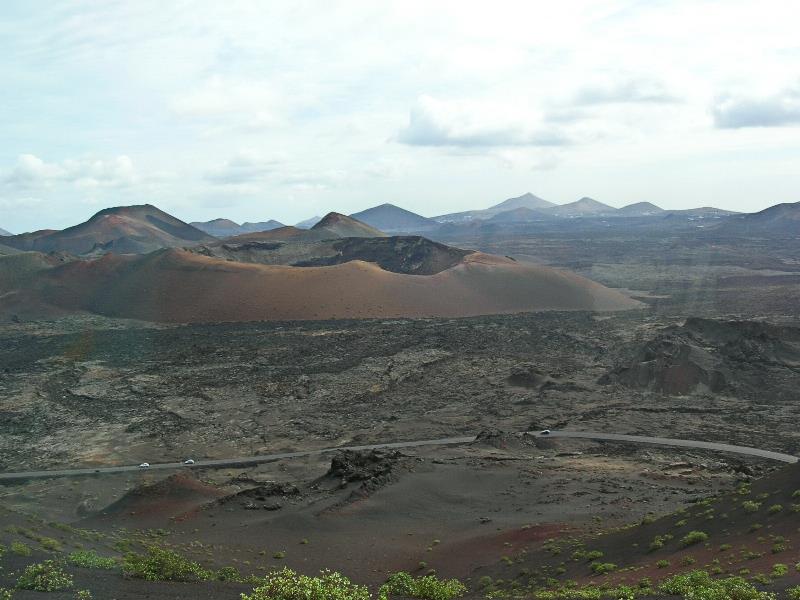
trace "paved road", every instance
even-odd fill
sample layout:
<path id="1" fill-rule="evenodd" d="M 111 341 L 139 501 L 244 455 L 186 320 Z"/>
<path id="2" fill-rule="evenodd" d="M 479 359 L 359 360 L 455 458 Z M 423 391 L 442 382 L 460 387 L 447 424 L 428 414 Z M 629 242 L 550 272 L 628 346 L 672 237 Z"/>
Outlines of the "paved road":
<path id="1" fill-rule="evenodd" d="M 192 465 L 185 465 L 181 462 L 161 463 L 154 463 L 146 470 L 169 470 L 199 468 L 214 468 L 248 466 L 280 460 L 318 455 L 346 450 L 398 449 L 427 446 L 452 445 L 462 445 L 474 442 L 477 436 L 464 436 L 427 440 L 348 446 L 246 457 L 209 460 L 198 460 Z M 575 438 L 692 448 L 734 453 L 774 460 L 787 463 L 795 463 L 799 460 L 796 456 L 749 447 L 701 441 L 607 433 L 553 430 L 546 437 L 539 432 L 526 432 L 532 436 L 559 438 Z M 113 474 L 143 470 L 136 465 L 93 468 L 83 468 L 58 470 L 0 473 L 0 482 L 8 481 L 62 477 Z"/>

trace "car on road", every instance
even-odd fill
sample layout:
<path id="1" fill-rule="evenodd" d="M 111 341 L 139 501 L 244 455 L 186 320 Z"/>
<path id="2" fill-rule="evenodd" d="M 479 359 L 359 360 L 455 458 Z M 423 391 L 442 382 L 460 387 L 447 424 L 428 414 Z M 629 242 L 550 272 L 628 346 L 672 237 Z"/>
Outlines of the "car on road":
<path id="1" fill-rule="evenodd" d="M 552 432 L 548 429 L 545 429 L 540 432 L 540 435 L 548 435 Z"/>
<path id="2" fill-rule="evenodd" d="M 150 466 L 150 464 L 146 462 L 144 462 L 138 465 L 138 467 L 142 469 L 149 468 Z"/>
<path id="3" fill-rule="evenodd" d="M 191 459 L 187 459 L 182 463 L 185 465 L 194 465 L 195 463 L 195 461 L 194 460 L 190 458 Z"/>

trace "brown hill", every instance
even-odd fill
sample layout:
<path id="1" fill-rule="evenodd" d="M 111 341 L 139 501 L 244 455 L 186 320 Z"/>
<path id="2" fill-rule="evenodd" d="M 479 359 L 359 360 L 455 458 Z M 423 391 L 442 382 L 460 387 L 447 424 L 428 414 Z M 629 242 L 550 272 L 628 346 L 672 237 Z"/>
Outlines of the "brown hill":
<path id="1" fill-rule="evenodd" d="M 48 230 L 4 238 L 4 244 L 24 250 L 35 250 L 43 252 L 62 251 L 78 254 L 84 254 L 92 252 L 143 253 L 166 247 L 177 247 L 214 240 L 213 237 L 151 205 L 142 205 L 110 208 L 100 211 L 84 223 L 59 231 Z"/>
<path id="2" fill-rule="evenodd" d="M 86 522 L 109 520 L 135 521 L 141 526 L 143 521 L 153 520 L 158 523 L 167 518 L 180 519 L 192 511 L 197 509 L 226 495 L 224 491 L 209 484 L 201 482 L 190 473 L 177 473 L 154 483 L 147 483 L 136 486 L 116 501 L 89 518 Z"/>
<path id="3" fill-rule="evenodd" d="M 330 212 L 311 228 L 311 231 L 323 232 L 334 234 L 334 237 L 384 237 L 386 234 L 354 218 L 335 212 Z"/>
<path id="4" fill-rule="evenodd" d="M 86 311 L 112 316 L 166 322 L 192 322 L 444 316 L 448 317 L 544 310 L 620 310 L 640 307 L 639 303 L 615 291 L 571 273 L 520 263 L 504 258 L 478 253 L 466 255 L 456 266 L 429 276 L 394 273 L 360 260 L 324 267 L 295 267 L 237 263 L 170 248 L 139 257 L 107 255 L 97 260 L 74 262 L 40 273 L 35 281 L 11 298 L 0 298 L 0 314 L 24 306 L 48 306 L 54 311 Z"/>

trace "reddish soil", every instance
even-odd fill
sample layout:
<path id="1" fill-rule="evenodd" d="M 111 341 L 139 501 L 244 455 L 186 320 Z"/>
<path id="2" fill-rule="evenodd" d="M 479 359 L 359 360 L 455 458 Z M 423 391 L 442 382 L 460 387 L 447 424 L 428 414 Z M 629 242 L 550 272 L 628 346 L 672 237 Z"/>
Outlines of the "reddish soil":
<path id="1" fill-rule="evenodd" d="M 165 322 L 190 322 L 446 316 L 450 317 L 544 310 L 621 310 L 639 307 L 640 303 L 606 287 L 576 275 L 544 267 L 521 264 L 505 258 L 479 253 L 467 255 L 457 267 L 425 277 L 388 272 L 373 264 L 356 261 L 328 267 L 292 267 L 234 263 L 177 250 L 163 250 L 139 258 L 108 256 L 96 261 L 72 263 L 47 271 L 22 294 L 32 303 L 45 302 L 59 309 L 94 312 L 110 316 Z"/>

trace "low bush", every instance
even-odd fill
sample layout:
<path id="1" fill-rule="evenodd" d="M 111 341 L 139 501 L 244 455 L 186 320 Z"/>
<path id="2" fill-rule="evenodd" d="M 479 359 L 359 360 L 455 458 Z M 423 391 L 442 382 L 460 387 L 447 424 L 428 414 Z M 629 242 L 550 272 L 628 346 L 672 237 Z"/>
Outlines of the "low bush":
<path id="1" fill-rule="evenodd" d="M 11 552 L 20 556 L 30 556 L 32 552 L 30 548 L 22 542 L 16 541 L 11 543 L 10 548 Z"/>
<path id="2" fill-rule="evenodd" d="M 70 563 L 76 566 L 86 568 L 111 570 L 115 568 L 119 565 L 114 558 L 99 556 L 95 550 L 80 550 L 71 553 L 67 558 Z"/>
<path id="3" fill-rule="evenodd" d="M 27 566 L 18 579 L 16 587 L 22 590 L 30 590 L 42 592 L 52 592 L 70 589 L 73 585 L 73 581 L 72 576 L 65 572 L 61 566 L 52 560 L 47 560 L 41 563 L 34 563 Z"/>
<path id="4" fill-rule="evenodd" d="M 793 587 L 787 588 L 786 593 L 788 600 L 800 600 L 800 586 L 795 586 Z"/>
<path id="5" fill-rule="evenodd" d="M 694 530 L 685 535 L 681 540 L 681 545 L 685 547 L 693 545 L 699 543 L 707 541 L 709 537 L 707 533 L 700 531 Z"/>
<path id="6" fill-rule="evenodd" d="M 731 577 L 719 579 L 712 578 L 706 571 L 699 570 L 684 574 L 676 575 L 669 578 L 662 583 L 659 589 L 662 593 L 673 595 L 695 600 L 774 600 L 774 594 L 760 591 L 741 577 Z"/>
<path id="7" fill-rule="evenodd" d="M 777 563 L 772 566 L 771 576 L 776 577 L 780 577 L 788 575 L 789 569 L 787 564 Z"/>
<path id="8" fill-rule="evenodd" d="M 782 511 L 784 507 L 780 504 L 774 504 L 768 508 L 768 514 L 776 514 Z"/>
<path id="9" fill-rule="evenodd" d="M 211 578 L 211 574 L 197 563 L 189 560 L 173 551 L 156 546 L 150 546 L 146 555 L 130 553 L 123 558 L 122 567 L 125 575 L 150 581 L 183 581 L 206 580 Z"/>
<path id="10" fill-rule="evenodd" d="M 13 592 L 10 590 L 6 588 L 0 588 L 0 600 L 12 600 L 13 596 Z"/>
<path id="11" fill-rule="evenodd" d="M 617 569 L 617 565 L 613 563 L 601 563 L 595 562 L 590 565 L 591 570 L 594 574 L 601 575 L 606 574 L 612 572 Z"/>
<path id="12" fill-rule="evenodd" d="M 249 594 L 241 594 L 241 600 L 370 600 L 370 593 L 366 587 L 351 583 L 349 579 L 338 573 L 325 571 L 316 577 L 301 575 L 287 568 L 277 572 L 268 574 L 261 583 Z"/>
<path id="13" fill-rule="evenodd" d="M 742 502 L 742 507 L 745 512 L 750 513 L 754 513 L 759 510 L 761 506 L 761 502 L 751 501 L 750 500 Z"/>
<path id="14" fill-rule="evenodd" d="M 665 559 L 661 559 L 655 563 L 657 568 L 661 569 L 662 568 L 666 568 L 670 566 L 670 561 Z"/>
<path id="15" fill-rule="evenodd" d="M 427 600 L 451 600 L 461 597 L 467 592 L 467 588 L 459 581 L 455 579 L 441 580 L 433 575 L 429 575 L 415 578 L 405 572 L 399 572 L 389 576 L 386 582 L 380 589 L 379 596 L 380 600 L 386 600 L 390 595 L 394 595 Z"/>
<path id="16" fill-rule="evenodd" d="M 243 578 L 239 570 L 232 566 L 228 566 L 219 569 L 214 575 L 214 579 L 218 581 L 229 582 L 241 582 Z"/>

